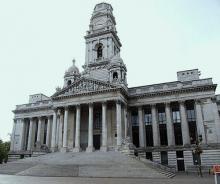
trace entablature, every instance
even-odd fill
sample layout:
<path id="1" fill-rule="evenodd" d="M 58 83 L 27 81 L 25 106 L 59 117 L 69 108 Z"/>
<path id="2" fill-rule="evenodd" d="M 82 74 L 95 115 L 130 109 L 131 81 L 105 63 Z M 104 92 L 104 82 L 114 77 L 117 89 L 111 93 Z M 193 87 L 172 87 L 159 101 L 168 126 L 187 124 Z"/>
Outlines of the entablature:
<path id="1" fill-rule="evenodd" d="M 178 92 L 168 93 L 166 94 L 164 93 L 160 95 L 148 95 L 137 97 L 129 97 L 129 98 L 128 102 L 129 106 L 138 106 L 163 103 L 169 102 L 184 101 L 190 100 L 207 99 L 207 98 L 212 99 L 215 95 L 215 94 L 213 90 L 209 90 L 203 91 L 200 90 L 196 91 L 192 91 Z"/>
<path id="2" fill-rule="evenodd" d="M 129 87 L 128 92 L 130 97 L 150 96 L 158 95 L 159 96 L 164 94 L 165 95 L 172 93 L 178 93 L 190 91 L 195 91 L 202 90 L 200 91 L 207 90 L 211 90 L 209 89 L 215 90 L 217 86 L 215 83 L 214 85 L 211 78 L 206 78 L 208 79 L 203 79 L 191 81 L 182 82 L 178 81 L 166 83 L 156 84 L 143 86 L 130 88 Z"/>

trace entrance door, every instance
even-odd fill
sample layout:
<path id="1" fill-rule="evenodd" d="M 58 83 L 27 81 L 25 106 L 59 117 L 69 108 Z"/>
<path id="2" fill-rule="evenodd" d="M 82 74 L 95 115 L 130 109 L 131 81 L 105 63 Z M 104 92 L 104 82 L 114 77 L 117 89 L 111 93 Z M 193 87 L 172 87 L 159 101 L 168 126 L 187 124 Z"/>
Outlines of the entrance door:
<path id="1" fill-rule="evenodd" d="M 176 152 L 177 160 L 177 167 L 178 171 L 185 171 L 184 158 L 184 156 L 183 151 L 178 151 Z"/>
<path id="2" fill-rule="evenodd" d="M 185 160 L 180 158 L 178 159 L 177 160 L 177 167 L 178 171 L 185 171 L 184 161 Z"/>
<path id="3" fill-rule="evenodd" d="M 93 141 L 95 150 L 99 150 L 100 148 L 100 135 L 93 135 Z"/>

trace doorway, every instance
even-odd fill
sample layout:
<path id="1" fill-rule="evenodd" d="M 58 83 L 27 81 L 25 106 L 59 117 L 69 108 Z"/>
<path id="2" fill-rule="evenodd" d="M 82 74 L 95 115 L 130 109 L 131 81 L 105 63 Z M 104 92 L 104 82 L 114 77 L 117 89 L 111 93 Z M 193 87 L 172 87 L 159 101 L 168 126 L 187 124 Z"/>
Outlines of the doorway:
<path id="1" fill-rule="evenodd" d="M 177 162 L 177 167 L 178 171 L 185 171 L 184 157 L 183 152 L 184 151 L 178 151 L 176 152 Z"/>
<path id="2" fill-rule="evenodd" d="M 101 138 L 100 134 L 96 134 L 98 135 L 93 135 L 93 141 L 95 150 L 100 150 L 100 136 Z"/>

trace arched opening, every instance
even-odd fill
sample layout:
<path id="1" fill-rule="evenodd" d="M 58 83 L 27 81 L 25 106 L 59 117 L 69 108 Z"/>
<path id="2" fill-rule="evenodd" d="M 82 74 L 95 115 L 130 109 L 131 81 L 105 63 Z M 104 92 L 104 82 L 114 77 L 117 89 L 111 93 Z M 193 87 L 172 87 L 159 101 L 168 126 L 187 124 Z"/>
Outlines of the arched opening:
<path id="1" fill-rule="evenodd" d="M 99 44 L 97 48 L 97 59 L 102 58 L 103 53 L 103 49 L 102 44 Z"/>
<path id="2" fill-rule="evenodd" d="M 118 79 L 118 74 L 119 73 L 115 72 L 113 74 L 113 79 Z"/>
<path id="3" fill-rule="evenodd" d="M 71 85 L 71 80 L 68 80 L 67 84 L 68 86 Z"/>

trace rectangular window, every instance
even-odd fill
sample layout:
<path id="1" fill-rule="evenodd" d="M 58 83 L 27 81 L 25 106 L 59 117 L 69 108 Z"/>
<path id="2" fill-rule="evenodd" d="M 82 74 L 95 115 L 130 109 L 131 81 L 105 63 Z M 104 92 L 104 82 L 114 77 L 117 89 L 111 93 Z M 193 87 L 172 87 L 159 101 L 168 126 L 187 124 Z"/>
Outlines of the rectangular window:
<path id="1" fill-rule="evenodd" d="M 138 118 L 138 114 L 137 111 L 133 111 L 131 114 L 131 118 L 132 126 L 139 126 Z"/>
<path id="2" fill-rule="evenodd" d="M 158 114 L 158 118 L 159 124 L 165 124 L 166 122 L 166 116 L 165 112 L 159 112 Z"/>
<path id="3" fill-rule="evenodd" d="M 133 126 L 139 126 L 138 120 L 138 116 L 133 116 L 131 117 L 132 125 Z"/>
<path id="4" fill-rule="evenodd" d="M 188 122 L 191 122 L 196 121 L 195 110 L 187 110 L 187 118 Z"/>
<path id="5" fill-rule="evenodd" d="M 181 122 L 180 113 L 179 111 L 173 111 L 172 113 L 173 123 L 180 123 Z"/>
<path id="6" fill-rule="evenodd" d="M 151 125 L 152 123 L 152 115 L 150 114 L 144 114 L 144 119 L 145 125 Z"/>
<path id="7" fill-rule="evenodd" d="M 94 118 L 94 129 L 101 129 L 102 125 L 102 121 L 101 112 L 96 112 Z"/>

